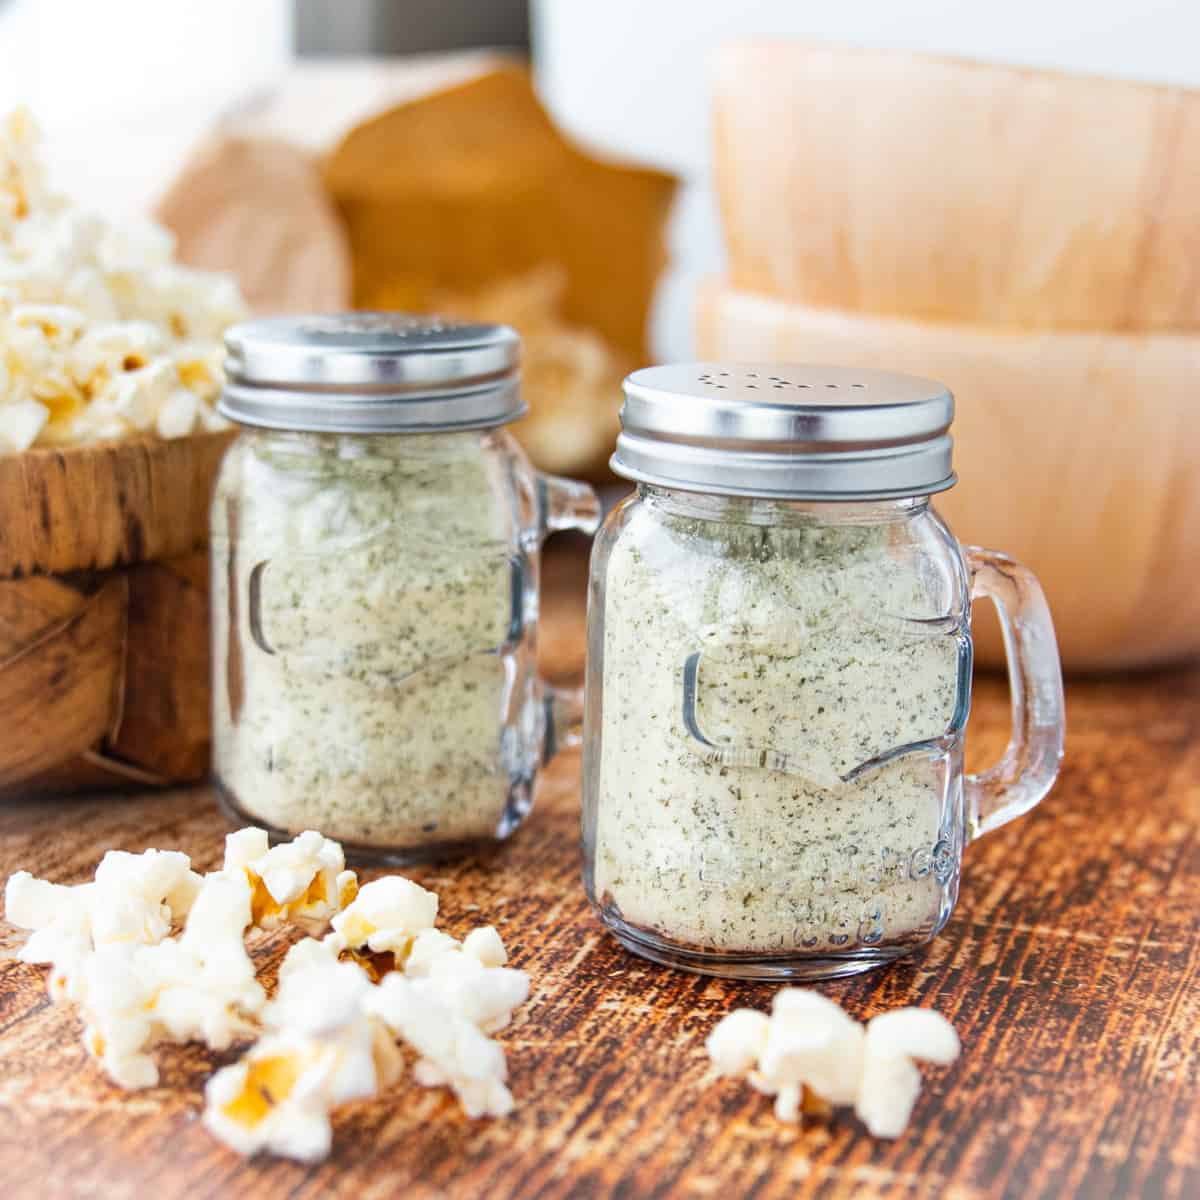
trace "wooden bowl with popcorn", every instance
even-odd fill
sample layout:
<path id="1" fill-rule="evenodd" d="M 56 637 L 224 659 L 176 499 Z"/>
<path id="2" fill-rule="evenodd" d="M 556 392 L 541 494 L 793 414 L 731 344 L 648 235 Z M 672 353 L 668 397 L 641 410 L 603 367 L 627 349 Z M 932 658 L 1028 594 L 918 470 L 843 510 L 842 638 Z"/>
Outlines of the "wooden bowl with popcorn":
<path id="1" fill-rule="evenodd" d="M 209 739 L 207 512 L 211 484 L 231 435 L 213 409 L 221 384 L 222 332 L 245 312 L 237 287 L 229 278 L 174 264 L 171 237 L 155 225 L 123 230 L 83 212 L 47 188 L 37 155 L 36 130 L 20 111 L 0 125 L 0 708 L 8 718 L 0 742 L 0 794 L 198 779 L 207 771 Z"/>

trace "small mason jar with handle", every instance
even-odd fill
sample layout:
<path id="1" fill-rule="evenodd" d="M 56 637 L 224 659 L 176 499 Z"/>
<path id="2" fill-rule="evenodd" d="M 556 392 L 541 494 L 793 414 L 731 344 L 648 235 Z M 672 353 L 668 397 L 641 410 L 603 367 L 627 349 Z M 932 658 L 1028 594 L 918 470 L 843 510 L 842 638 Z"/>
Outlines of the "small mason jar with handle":
<path id="1" fill-rule="evenodd" d="M 519 339 L 510 328 L 386 314 L 260 320 L 231 329 L 222 413 L 245 428 L 223 462 L 212 505 L 214 764 L 219 793 L 229 814 L 287 836 L 311 827 L 343 842 L 352 857 L 402 862 L 445 856 L 507 837 L 528 813 L 537 772 L 555 746 L 555 732 L 576 725 L 581 696 L 554 693 L 535 673 L 540 546 L 548 531 L 596 529 L 600 512 L 591 487 L 536 472 L 503 426 L 523 415 L 518 369 Z"/>
<path id="2" fill-rule="evenodd" d="M 951 486 L 951 394 L 937 382 L 881 372 L 774 364 L 750 366 L 706 363 L 649 368 L 629 376 L 613 469 L 638 487 L 610 516 L 594 545 L 591 570 L 583 809 L 584 885 L 602 920 L 628 948 L 654 961 L 716 975 L 808 979 L 848 975 L 894 959 L 929 941 L 945 925 L 955 904 L 965 843 L 1034 807 L 1052 786 L 1061 758 L 1064 728 L 1062 681 L 1053 626 L 1041 589 L 1029 571 L 999 553 L 960 545 L 930 505 L 930 496 Z M 999 763 L 979 776 L 963 773 L 963 740 L 972 682 L 971 601 L 979 596 L 996 603 L 1007 644 L 1013 708 L 1013 739 Z"/>

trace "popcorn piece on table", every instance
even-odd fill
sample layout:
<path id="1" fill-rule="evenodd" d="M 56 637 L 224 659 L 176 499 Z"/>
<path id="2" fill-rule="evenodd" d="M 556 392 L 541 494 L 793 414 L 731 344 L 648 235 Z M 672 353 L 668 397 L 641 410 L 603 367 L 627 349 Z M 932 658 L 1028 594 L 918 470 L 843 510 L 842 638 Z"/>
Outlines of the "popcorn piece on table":
<path id="1" fill-rule="evenodd" d="M 508 955 L 501 938 L 493 926 L 483 926 L 475 929 L 469 933 L 462 943 L 462 949 L 465 954 L 475 958 L 486 967 L 504 967 L 508 960 Z"/>
<path id="2" fill-rule="evenodd" d="M 332 919 L 333 932 L 326 939 L 337 955 L 358 962 L 374 979 L 406 963 L 417 937 L 429 931 L 427 946 L 436 941 L 439 949 L 444 948 L 443 935 L 433 930 L 438 910 L 438 896 L 401 876 L 388 876 L 363 885 L 351 903 Z"/>
<path id="3" fill-rule="evenodd" d="M 489 967 L 471 955 L 463 952 L 441 955 L 432 962 L 426 978 L 433 992 L 444 1006 L 468 1020 L 486 1033 L 498 1032 L 511 1022 L 513 1011 L 529 997 L 529 978 L 525 972 L 505 967 Z"/>
<path id="4" fill-rule="evenodd" d="M 336 1104 L 375 1094 L 379 1083 L 375 1061 L 376 1036 L 368 1022 L 360 1022 L 335 1037 L 317 1039 L 287 1032 L 267 1035 L 252 1048 L 242 1060 L 213 1074 L 205 1089 L 204 1125 L 222 1142 L 247 1156 L 263 1150 L 303 1161 L 318 1161 L 329 1153 L 332 1135 L 329 1112 Z"/>
<path id="5" fill-rule="evenodd" d="M 83 1042 L 89 1054 L 98 1061 L 113 1082 L 124 1088 L 135 1089 L 153 1086 L 158 1082 L 158 1067 L 148 1051 L 157 1039 L 154 1019 L 151 1015 L 152 996 L 135 961 L 135 947 L 128 944 L 107 945 L 86 956 L 80 966 L 75 992 L 85 1024 Z"/>
<path id="6" fill-rule="evenodd" d="M 529 980 L 526 973 L 499 965 L 508 959 L 498 934 L 490 926 L 473 932 L 461 945 L 434 930 L 424 931 L 414 942 L 403 976 L 391 973 L 367 995 L 366 1006 L 421 1055 L 413 1075 L 424 1086 L 450 1085 L 468 1116 L 505 1116 L 513 1109 L 513 1099 L 506 1085 L 507 1067 L 503 1049 L 486 1035 L 508 1026 L 514 1009 L 529 997 Z"/>
<path id="7" fill-rule="evenodd" d="M 358 890 L 339 845 L 311 832 L 271 849 L 265 831 L 251 828 L 228 835 L 223 869 L 200 878 L 185 855 L 151 850 L 139 855 L 109 851 L 89 884 L 62 887 L 19 872 L 8 880 L 6 902 L 8 919 L 32 932 L 21 958 L 52 963 L 51 994 L 76 1000 L 85 1023 L 84 1044 L 115 1082 L 128 1089 L 153 1086 L 159 1075 L 151 1050 L 162 1041 L 200 1041 L 219 1051 L 244 1034 L 267 1030 L 241 1061 L 211 1077 L 204 1121 L 219 1138 L 245 1154 L 264 1149 L 310 1161 L 330 1150 L 330 1110 L 340 1102 L 372 1094 L 398 1079 L 404 1062 L 397 1037 L 419 1052 L 414 1078 L 424 1086 L 450 1085 L 469 1116 L 506 1115 L 513 1107 L 503 1049 L 487 1035 L 506 1026 L 529 993 L 528 976 L 506 967 L 507 951 L 494 927 L 478 927 L 461 942 L 435 929 L 438 896 L 399 876 L 381 879 Z M 323 925 L 334 912 L 334 930 L 321 942 L 309 936 L 292 947 L 281 965 L 276 997 L 268 1004 L 245 946 L 244 931 L 254 923 L 270 928 L 287 920 Z M 386 982 L 376 987 L 381 958 Z"/>
<path id="8" fill-rule="evenodd" d="M 34 931 L 19 954 L 21 961 L 51 964 L 49 984 L 52 999 L 70 997 L 84 958 L 96 948 L 114 943 L 153 944 L 161 940 L 188 915 L 201 883 L 201 877 L 192 871 L 187 855 L 149 849 L 141 855 L 109 850 L 99 864 L 92 883 L 72 886 L 58 885 L 39 880 L 22 871 L 10 877 L 6 886 L 6 916 L 13 925 Z"/>
<path id="9" fill-rule="evenodd" d="M 373 989 L 365 1001 L 368 1011 L 380 1017 L 387 1026 L 421 1055 L 413 1075 L 422 1086 L 450 1086 L 468 1116 L 504 1116 L 511 1112 L 515 1103 L 506 1084 L 507 1064 L 502 1048 L 485 1034 L 482 1029 L 454 1006 L 454 999 L 440 982 L 432 977 L 413 979 L 392 973 Z"/>
<path id="10" fill-rule="evenodd" d="M 960 1042 L 952 1025 L 938 1013 L 921 1008 L 903 1008 L 876 1016 L 867 1025 L 862 1076 L 855 1111 L 874 1137 L 897 1138 L 906 1128 L 920 1090 L 921 1077 L 914 1059 L 944 1065 L 954 1062 L 960 1051 Z"/>
<path id="11" fill-rule="evenodd" d="M 827 1116 L 833 1106 L 853 1106 L 874 1137 L 897 1137 L 906 1127 L 922 1081 L 913 1059 L 949 1063 L 958 1055 L 959 1043 L 952 1026 L 939 1014 L 923 1009 L 902 1009 L 874 1018 L 865 1029 L 834 1002 L 813 991 L 786 987 L 775 996 L 770 1017 L 746 1008 L 733 1011 L 716 1025 L 705 1043 L 710 1057 L 721 1074 L 748 1078 L 752 1086 L 775 1099 L 775 1113 L 780 1120 L 796 1122 L 802 1114 Z"/>
<path id="12" fill-rule="evenodd" d="M 408 953 L 402 964 L 404 973 L 410 977 L 420 977 L 428 975 L 433 963 L 444 954 L 461 953 L 462 945 L 457 939 L 435 928 L 429 928 L 422 931 L 413 939 Z"/>
<path id="13" fill-rule="evenodd" d="M 102 946 L 85 958 L 76 995 L 85 1024 L 84 1045 L 117 1084 L 127 1088 L 152 1087 L 158 1080 L 157 1066 L 146 1052 L 159 1042 L 201 1041 L 216 1051 L 225 1049 L 237 1038 L 257 1031 L 254 1019 L 266 1000 L 242 938 L 250 920 L 250 890 L 247 881 L 216 874 L 206 877 L 193 904 L 182 936 L 153 944 L 113 943 Z"/>
<path id="14" fill-rule="evenodd" d="M 357 877 L 353 871 L 345 869 L 344 854 L 340 845 L 314 831 L 306 831 L 290 842 L 270 847 L 267 832 L 251 827 L 226 836 L 225 873 L 243 873 L 251 885 L 253 925 L 263 929 L 274 929 L 291 922 L 316 930 L 324 928 L 330 918 L 350 904 L 358 893 Z"/>
<path id="15" fill-rule="evenodd" d="M 6 915 L 10 923 L 33 931 L 16 957 L 23 962 L 49 965 L 47 988 L 52 1002 L 59 1003 L 76 997 L 80 975 L 85 961 L 94 950 L 88 902 L 94 889 L 92 884 L 64 887 L 34 879 L 25 872 L 20 872 L 10 878 L 6 891 Z M 61 889 L 53 908 L 22 914 L 32 900 L 32 885 Z M 69 898 L 60 894 L 69 892 Z"/>
<path id="16" fill-rule="evenodd" d="M 751 1084 L 774 1096 L 780 1088 L 806 1086 L 832 1106 L 853 1104 L 857 1095 L 862 1066 L 863 1027 L 834 1002 L 814 991 L 785 987 L 774 998 L 768 1034 L 757 1072 L 751 1075 Z"/>
<path id="17" fill-rule="evenodd" d="M 491 925 L 475 929 L 461 942 L 439 930 L 431 928 L 422 931 L 413 941 L 404 965 L 405 973 L 411 977 L 427 976 L 437 960 L 446 954 L 462 954 L 486 967 L 503 967 L 508 961 L 507 952 L 497 931 Z"/>
<path id="18" fill-rule="evenodd" d="M 331 1140 L 330 1111 L 338 1103 L 373 1095 L 399 1078 L 402 1065 L 400 1053 L 382 1022 L 367 1013 L 365 999 L 373 987 L 357 965 L 338 962 L 331 949 L 309 939 L 294 946 L 281 967 L 279 993 L 262 1014 L 269 1031 L 240 1062 L 215 1073 L 206 1087 L 205 1125 L 221 1140 L 244 1155 L 264 1150 L 305 1161 L 318 1161 L 329 1152 Z"/>
<path id="19" fill-rule="evenodd" d="M 741 1078 L 747 1075 L 756 1067 L 765 1047 L 769 1028 L 769 1017 L 758 1010 L 739 1008 L 726 1015 L 714 1028 L 706 1040 L 705 1045 L 709 1055 L 720 1075 Z"/>
<path id="20" fill-rule="evenodd" d="M 262 1008 L 266 997 L 245 946 L 244 935 L 251 918 L 251 897 L 248 883 L 216 873 L 205 878 L 191 910 L 182 936 L 148 948 L 140 955 L 154 991 L 153 1012 L 163 1027 L 164 1036 L 172 1041 L 199 1040 L 216 1050 L 225 1049 L 235 1038 L 253 1031 L 252 1019 Z"/>

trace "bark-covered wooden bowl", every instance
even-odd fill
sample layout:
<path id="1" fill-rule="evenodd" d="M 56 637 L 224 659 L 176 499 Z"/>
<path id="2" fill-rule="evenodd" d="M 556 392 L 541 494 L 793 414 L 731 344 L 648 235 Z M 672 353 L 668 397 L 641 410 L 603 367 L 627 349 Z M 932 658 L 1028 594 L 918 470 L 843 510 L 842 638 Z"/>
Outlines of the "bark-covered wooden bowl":
<path id="1" fill-rule="evenodd" d="M 35 449 L 0 460 L 0 796 L 101 786 L 163 784 L 199 779 L 207 772 L 210 745 L 207 551 L 209 498 L 216 470 L 233 434 L 213 432 L 165 442 L 150 437 L 59 449 Z"/>

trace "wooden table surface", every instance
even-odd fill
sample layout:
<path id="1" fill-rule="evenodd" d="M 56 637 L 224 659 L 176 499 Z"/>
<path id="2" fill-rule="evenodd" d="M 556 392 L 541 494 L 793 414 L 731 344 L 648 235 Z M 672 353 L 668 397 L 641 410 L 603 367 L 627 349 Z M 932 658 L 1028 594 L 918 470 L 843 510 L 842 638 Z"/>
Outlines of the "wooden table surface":
<path id="1" fill-rule="evenodd" d="M 767 1006 L 773 988 L 673 973 L 633 958 L 605 934 L 586 906 L 578 878 L 578 756 L 569 753 L 550 767 L 529 824 L 495 856 L 411 873 L 440 893 L 445 927 L 454 933 L 491 920 L 534 982 L 532 998 L 503 1035 L 518 1109 L 508 1120 L 469 1122 L 443 1091 L 406 1085 L 339 1110 L 332 1158 L 313 1168 L 273 1159 L 242 1160 L 212 1139 L 196 1118 L 214 1057 L 196 1047 L 162 1049 L 162 1086 L 127 1094 L 108 1084 L 81 1049 L 75 1017 L 48 1003 L 40 969 L 0 962 L 0 1195 L 7 1197 L 457 1197 L 753 1197 L 1200 1197 L 1200 669 L 1112 681 L 1075 682 L 1068 687 L 1069 747 L 1061 781 L 1038 811 L 968 848 L 959 907 L 945 932 L 924 952 L 879 972 L 823 987 L 860 1018 L 903 1003 L 935 1006 L 958 1026 L 964 1053 L 953 1067 L 931 1070 L 908 1132 L 893 1143 L 872 1140 L 848 1113 L 802 1129 L 777 1123 L 767 1100 L 741 1082 L 713 1079 L 701 1044 L 717 1018 L 736 1005 Z M 226 829 L 206 788 L 134 796 L 30 801 L 0 805 L 0 873 L 23 867 L 62 882 L 86 878 L 103 848 L 182 848 L 205 870 L 218 865 Z M 978 682 L 970 754 L 977 766 L 1000 752 L 1008 730 L 1003 683 Z M 552 666 L 567 674 L 581 662 L 582 611 L 573 601 L 552 605 L 543 645 Z M 272 934 L 255 951 L 266 964 L 283 952 L 284 938 Z M 18 934 L 0 922 L 0 946 L 16 947 Z M 565 575 L 550 590 L 578 592 Z"/>

